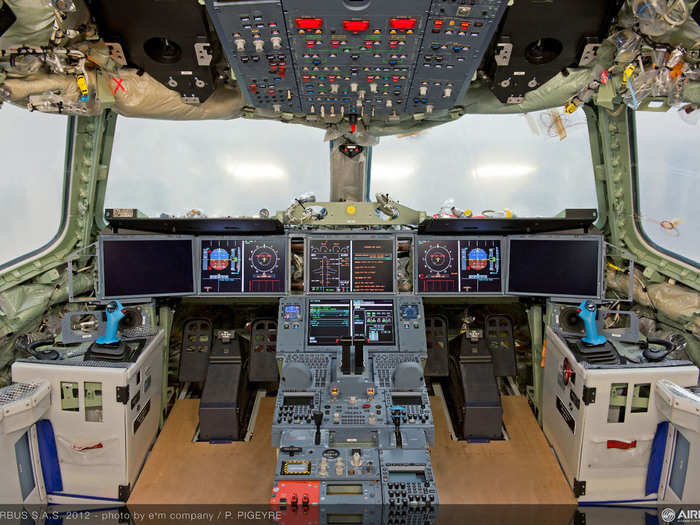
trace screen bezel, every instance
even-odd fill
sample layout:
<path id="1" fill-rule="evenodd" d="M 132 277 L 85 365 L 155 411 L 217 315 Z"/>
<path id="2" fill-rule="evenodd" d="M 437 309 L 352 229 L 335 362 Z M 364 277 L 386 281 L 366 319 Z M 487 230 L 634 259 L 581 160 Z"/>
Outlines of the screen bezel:
<path id="1" fill-rule="evenodd" d="M 559 300 L 581 300 L 586 299 L 601 300 L 603 293 L 603 281 L 602 277 L 605 255 L 605 250 L 602 235 L 590 234 L 573 234 L 565 235 L 516 235 L 507 237 L 508 251 L 508 262 L 506 280 L 506 294 L 512 296 L 529 296 L 548 297 Z M 596 241 L 598 246 L 598 262 L 596 284 L 597 296 L 585 295 L 555 294 L 536 292 L 525 292 L 519 291 L 515 292 L 510 290 L 511 247 L 510 246 L 512 240 L 539 241 Z"/>
<path id="2" fill-rule="evenodd" d="M 197 264 L 195 273 L 196 287 L 196 295 L 199 297 L 238 297 L 245 296 L 268 297 L 283 297 L 288 295 L 290 290 L 291 246 L 291 240 L 288 234 L 282 235 L 273 235 L 256 237 L 244 236 L 205 236 L 197 237 L 195 262 Z M 284 268 L 285 274 L 283 291 L 271 293 L 265 292 L 206 292 L 202 291 L 201 280 L 202 271 L 201 266 L 202 259 L 201 257 L 203 241 L 226 241 L 265 240 L 268 239 L 284 239 L 284 253 L 285 261 Z"/>
<path id="3" fill-rule="evenodd" d="M 503 297 L 506 293 L 506 281 L 507 263 L 509 259 L 507 251 L 508 248 L 507 237 L 502 236 L 422 236 L 418 235 L 414 237 L 413 246 L 413 285 L 415 295 L 426 297 L 443 297 L 447 296 L 458 297 L 480 296 L 487 297 Z M 423 292 L 419 291 L 418 264 L 418 245 L 419 241 L 460 241 L 463 240 L 469 241 L 476 240 L 500 240 L 501 260 L 500 292 Z M 461 288 L 461 281 L 459 285 Z"/>
<path id="4" fill-rule="evenodd" d="M 365 294 L 361 296 L 353 296 L 346 294 L 341 295 L 329 295 L 308 297 L 305 302 L 306 306 L 304 326 L 304 348 L 313 348 L 312 352 L 320 352 L 339 348 L 341 344 L 327 345 L 309 343 L 309 332 L 311 316 L 310 313 L 312 301 L 321 301 L 325 300 L 330 301 L 379 300 L 383 300 L 390 301 L 392 308 L 393 338 L 394 342 L 390 344 L 385 343 L 379 344 L 366 342 L 363 348 L 367 351 L 372 351 L 396 348 L 399 344 L 398 324 L 397 315 L 397 302 L 394 296 L 385 294 L 374 296 L 369 296 Z"/>
<path id="5" fill-rule="evenodd" d="M 375 294 L 380 295 L 389 295 L 394 296 L 398 294 L 397 271 L 397 235 L 392 233 L 364 235 L 353 233 L 342 234 L 341 232 L 333 232 L 333 235 L 307 234 L 304 238 L 304 292 L 315 297 L 324 295 L 341 296 L 345 295 L 356 296 L 366 296 Z M 310 244 L 311 240 L 348 240 L 352 241 L 357 240 L 386 240 L 391 239 L 393 246 L 392 284 L 393 290 L 381 292 L 354 291 L 344 292 L 324 292 L 310 291 Z M 352 271 L 352 257 L 351 259 L 351 273 Z M 351 274 L 351 287 L 352 285 L 352 272 Z"/>
<path id="6" fill-rule="evenodd" d="M 174 297 L 195 296 L 197 292 L 196 263 L 195 247 L 196 243 L 196 237 L 189 235 L 143 235 L 139 234 L 127 235 L 110 234 L 108 235 L 100 235 L 98 239 L 98 288 L 96 296 L 98 300 L 129 299 L 146 299 L 156 297 Z M 150 241 L 159 240 L 190 240 L 191 244 L 192 270 L 193 287 L 191 292 L 160 293 L 156 294 L 113 295 L 105 295 L 104 252 L 104 241 L 133 241 L 136 240 Z"/>

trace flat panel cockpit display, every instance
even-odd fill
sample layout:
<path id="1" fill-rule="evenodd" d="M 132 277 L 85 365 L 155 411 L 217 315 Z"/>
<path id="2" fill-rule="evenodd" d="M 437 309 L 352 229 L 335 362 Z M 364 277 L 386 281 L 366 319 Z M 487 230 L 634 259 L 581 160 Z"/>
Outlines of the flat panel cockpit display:
<path id="1" fill-rule="evenodd" d="M 416 240 L 416 292 L 423 294 L 502 294 L 502 239 L 498 238 L 427 239 Z"/>
<path id="2" fill-rule="evenodd" d="M 99 238 L 100 261 L 100 297 L 104 299 L 117 298 L 190 295 L 194 293 L 193 260 L 193 238 L 177 236 L 119 235 L 106 235 Z"/>
<path id="3" fill-rule="evenodd" d="M 334 299 L 310 299 L 309 304 L 308 327 L 308 345 L 327 346 L 340 345 L 340 338 L 366 338 L 366 344 L 373 345 L 395 345 L 394 316 L 394 305 L 392 299 Z"/>
<path id="4" fill-rule="evenodd" d="M 394 293 L 394 265 L 395 255 L 394 237 L 382 239 L 362 238 L 339 238 L 309 239 L 307 262 L 307 290 L 311 293 Z"/>
<path id="5" fill-rule="evenodd" d="M 199 278 L 201 294 L 239 294 L 243 293 L 280 295 L 286 292 L 286 260 L 287 242 L 285 237 L 268 237 L 257 239 L 233 238 L 202 238 L 199 245 L 200 251 L 200 271 Z"/>

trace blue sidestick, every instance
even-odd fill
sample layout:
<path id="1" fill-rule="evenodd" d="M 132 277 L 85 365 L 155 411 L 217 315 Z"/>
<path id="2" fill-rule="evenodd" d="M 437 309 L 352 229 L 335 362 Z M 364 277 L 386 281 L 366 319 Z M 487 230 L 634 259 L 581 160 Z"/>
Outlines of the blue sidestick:
<path id="1" fill-rule="evenodd" d="M 586 334 L 582 339 L 584 343 L 595 346 L 604 344 L 607 341 L 605 336 L 597 334 L 596 317 L 596 305 L 591 301 L 584 300 L 579 306 L 578 311 L 579 311 L 578 315 L 583 320 Z"/>
<path id="2" fill-rule="evenodd" d="M 107 318 L 107 327 L 104 336 L 98 337 L 96 343 L 101 345 L 110 344 L 115 344 L 120 342 L 121 338 L 117 336 L 118 325 L 120 321 L 125 315 L 125 309 L 119 301 L 112 301 L 107 306 L 105 311 Z"/>

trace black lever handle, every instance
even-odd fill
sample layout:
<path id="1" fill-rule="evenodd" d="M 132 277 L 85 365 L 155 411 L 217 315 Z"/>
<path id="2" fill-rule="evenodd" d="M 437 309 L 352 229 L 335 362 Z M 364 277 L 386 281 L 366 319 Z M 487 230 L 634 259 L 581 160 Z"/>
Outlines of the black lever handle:
<path id="1" fill-rule="evenodd" d="M 361 375 L 364 370 L 364 359 L 363 350 L 366 340 L 364 337 L 354 338 L 355 372 L 356 375 Z"/>
<path id="2" fill-rule="evenodd" d="M 321 425 L 323 418 L 323 412 L 319 411 L 314 411 L 312 415 L 314 422 L 316 426 L 315 441 L 315 445 L 320 445 L 321 435 Z"/>
<path id="3" fill-rule="evenodd" d="M 341 360 L 341 370 L 342 374 L 347 375 L 351 373 L 350 345 L 352 344 L 352 338 L 348 337 L 344 337 L 340 339 L 340 343 L 342 347 Z"/>
<path id="4" fill-rule="evenodd" d="M 391 417 L 395 427 L 395 434 L 396 444 L 397 448 L 402 448 L 402 437 L 400 431 L 401 418 L 401 414 L 397 412 L 393 412 Z"/>
<path id="5" fill-rule="evenodd" d="M 286 447 L 281 447 L 280 450 L 281 452 L 286 453 L 290 455 L 290 457 L 293 457 L 295 453 L 299 453 L 303 450 L 302 449 L 301 447 L 293 446 L 284 446 Z"/>

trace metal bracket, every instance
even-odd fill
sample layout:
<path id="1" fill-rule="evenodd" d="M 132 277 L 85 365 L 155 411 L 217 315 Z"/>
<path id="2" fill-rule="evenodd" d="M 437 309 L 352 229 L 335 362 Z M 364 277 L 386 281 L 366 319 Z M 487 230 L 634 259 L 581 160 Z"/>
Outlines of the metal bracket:
<path id="1" fill-rule="evenodd" d="M 129 385 L 123 386 L 116 386 L 116 400 L 118 403 L 127 404 L 129 399 Z"/>
<path id="2" fill-rule="evenodd" d="M 72 252 L 67 258 L 67 271 L 69 294 L 69 302 L 73 303 L 76 302 L 89 302 L 94 300 L 94 297 L 82 299 L 75 299 L 74 295 L 73 274 L 73 261 L 77 259 L 84 258 L 95 257 L 95 261 L 97 261 L 97 249 L 96 251 L 97 242 L 96 242 Z M 95 252 L 84 253 L 93 248 Z"/>
<path id="3" fill-rule="evenodd" d="M 130 493 L 130 485 L 119 485 L 118 490 L 118 499 L 125 502 L 128 500 Z"/>
<path id="4" fill-rule="evenodd" d="M 495 45 L 497 50 L 494 57 L 496 63 L 498 67 L 508 66 L 510 61 L 511 56 L 513 47 L 513 44 L 509 42 L 500 42 Z"/>
<path id="5" fill-rule="evenodd" d="M 586 494 L 586 481 L 581 481 L 574 479 L 573 486 L 573 490 L 574 494 L 577 498 Z"/>
<path id="6" fill-rule="evenodd" d="M 583 401 L 585 405 L 594 404 L 596 400 L 596 388 L 592 388 L 584 386 L 583 389 L 582 401 Z"/>
<path id="7" fill-rule="evenodd" d="M 213 54 L 211 52 L 211 44 L 208 42 L 198 42 L 194 44 L 194 48 L 198 66 L 210 66 L 213 58 Z"/>
<path id="8" fill-rule="evenodd" d="M 593 42 L 591 38 L 587 38 L 588 42 L 584 47 L 579 61 L 579 67 L 583 67 L 588 65 L 594 61 L 596 57 L 598 49 L 601 44 L 598 42 Z"/>

